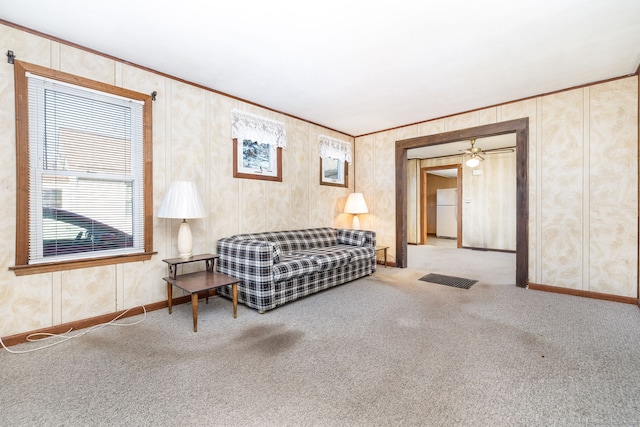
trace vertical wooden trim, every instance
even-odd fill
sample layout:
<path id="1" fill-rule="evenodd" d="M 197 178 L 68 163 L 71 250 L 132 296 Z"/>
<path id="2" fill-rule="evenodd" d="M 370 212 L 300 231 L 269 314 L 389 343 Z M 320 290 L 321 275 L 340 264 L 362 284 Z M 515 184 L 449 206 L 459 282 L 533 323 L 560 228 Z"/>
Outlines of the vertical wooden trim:
<path id="1" fill-rule="evenodd" d="M 457 188 L 458 192 L 457 209 L 457 248 L 462 248 L 463 219 L 462 215 L 463 205 L 463 175 L 462 164 L 458 164 L 457 171 Z"/>
<path id="2" fill-rule="evenodd" d="M 528 157 L 529 121 L 527 117 L 521 121 L 521 127 L 516 132 L 516 173 L 517 177 L 516 212 L 517 217 L 516 234 L 517 238 L 516 247 L 516 284 L 521 287 L 528 287 L 528 282 L 529 220 L 529 202 L 528 193 L 529 189 L 528 174 Z"/>
<path id="3" fill-rule="evenodd" d="M 28 82 L 25 74 L 26 69 L 21 61 L 15 61 L 14 65 L 16 124 L 16 177 L 17 189 L 16 212 L 16 236 L 15 259 L 16 265 L 24 265 L 28 264 L 28 258 L 29 244 L 28 239 L 29 213 L 28 205 L 29 173 L 28 126 Z"/>
<path id="4" fill-rule="evenodd" d="M 407 149 L 396 143 L 395 158 L 396 156 L 396 172 L 395 176 L 396 182 L 396 267 L 402 268 L 406 268 L 407 264 L 407 255 L 406 251 L 407 245 L 407 192 L 406 188 L 407 180 Z"/>
<path id="5" fill-rule="evenodd" d="M 145 236 L 144 242 L 145 252 L 153 252 L 153 160 L 153 142 L 152 125 L 153 121 L 152 116 L 152 98 L 149 94 L 144 101 L 143 116 L 143 136 L 144 140 L 143 144 L 144 160 L 144 204 L 145 216 L 144 220 Z"/>
<path id="6" fill-rule="evenodd" d="M 430 168 L 419 168 L 420 172 L 420 192 L 419 196 L 420 216 L 420 237 L 418 243 L 422 245 L 427 243 L 428 239 L 427 234 L 427 193 L 428 177 L 427 170 Z"/>

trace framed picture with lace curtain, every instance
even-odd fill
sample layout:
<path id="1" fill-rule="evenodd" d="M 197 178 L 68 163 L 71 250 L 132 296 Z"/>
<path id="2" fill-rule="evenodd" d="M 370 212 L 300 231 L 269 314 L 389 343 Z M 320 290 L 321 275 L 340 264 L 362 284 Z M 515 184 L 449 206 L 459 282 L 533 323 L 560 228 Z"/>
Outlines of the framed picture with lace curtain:
<path id="1" fill-rule="evenodd" d="M 352 158 L 351 153 L 351 143 L 335 139 L 327 136 L 321 135 L 319 139 L 320 165 L 320 185 L 343 187 L 348 187 L 348 163 L 350 163 Z"/>
<path id="2" fill-rule="evenodd" d="M 286 148 L 286 135 L 284 123 L 279 122 L 235 110 L 232 110 L 233 171 L 233 177 L 238 178 L 277 181 L 282 182 L 282 149 Z"/>

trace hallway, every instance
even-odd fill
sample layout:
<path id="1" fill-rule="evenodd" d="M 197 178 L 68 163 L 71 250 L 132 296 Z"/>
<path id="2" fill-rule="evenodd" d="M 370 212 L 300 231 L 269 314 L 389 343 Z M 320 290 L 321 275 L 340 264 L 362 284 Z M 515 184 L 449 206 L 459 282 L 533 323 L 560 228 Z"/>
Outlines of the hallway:
<path id="1" fill-rule="evenodd" d="M 455 248 L 455 240 L 445 239 L 429 238 L 429 245 L 408 245 L 408 268 L 423 271 L 427 273 L 435 273 L 462 277 L 477 280 L 488 284 L 503 285 L 515 285 L 516 265 L 516 253 L 463 249 Z"/>

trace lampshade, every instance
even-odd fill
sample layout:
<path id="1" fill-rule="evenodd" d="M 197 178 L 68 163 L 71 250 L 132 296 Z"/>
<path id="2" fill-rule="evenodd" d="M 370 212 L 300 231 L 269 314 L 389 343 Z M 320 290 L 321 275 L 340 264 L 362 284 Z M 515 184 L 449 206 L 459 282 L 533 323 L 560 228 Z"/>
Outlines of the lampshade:
<path id="1" fill-rule="evenodd" d="M 362 193 L 351 193 L 348 197 L 345 206 L 344 212 L 350 214 L 354 214 L 352 222 L 352 229 L 360 229 L 360 225 L 359 220 L 357 215 L 360 214 L 368 213 L 368 209 Z"/>
<path id="2" fill-rule="evenodd" d="M 466 165 L 472 168 L 478 166 L 480 162 L 480 161 L 477 157 L 473 156 L 471 158 L 466 161 Z"/>
<path id="3" fill-rule="evenodd" d="M 201 218 L 205 217 L 205 211 L 196 187 L 194 183 L 189 181 L 173 181 L 169 187 L 159 209 L 158 216 L 162 218 L 175 218 L 180 219 Z"/>
<path id="4" fill-rule="evenodd" d="M 171 183 L 167 191 L 159 209 L 158 216 L 162 218 L 177 218 L 183 220 L 179 227 L 177 244 L 180 257 L 186 259 L 192 257 L 193 239 L 190 227 L 185 219 L 198 218 L 203 218 L 205 215 L 205 211 L 194 182 L 184 181 L 176 181 Z"/>
<path id="5" fill-rule="evenodd" d="M 364 198 L 362 193 L 350 193 L 345 205 L 344 212 L 351 214 L 359 214 L 368 213 L 368 209 Z"/>

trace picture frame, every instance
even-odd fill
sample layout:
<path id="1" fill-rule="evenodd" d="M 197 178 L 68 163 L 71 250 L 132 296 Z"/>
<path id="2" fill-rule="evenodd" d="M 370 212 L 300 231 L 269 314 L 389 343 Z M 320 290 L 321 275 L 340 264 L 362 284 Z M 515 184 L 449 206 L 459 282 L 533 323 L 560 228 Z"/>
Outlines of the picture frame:
<path id="1" fill-rule="evenodd" d="M 321 158 L 320 159 L 320 185 L 323 185 L 339 187 L 348 187 L 348 164 L 346 161 L 331 157 Z"/>
<path id="2" fill-rule="evenodd" d="M 246 139 L 233 138 L 233 177 L 238 178 L 264 180 L 282 182 L 282 148 L 271 144 L 264 144 Z"/>

